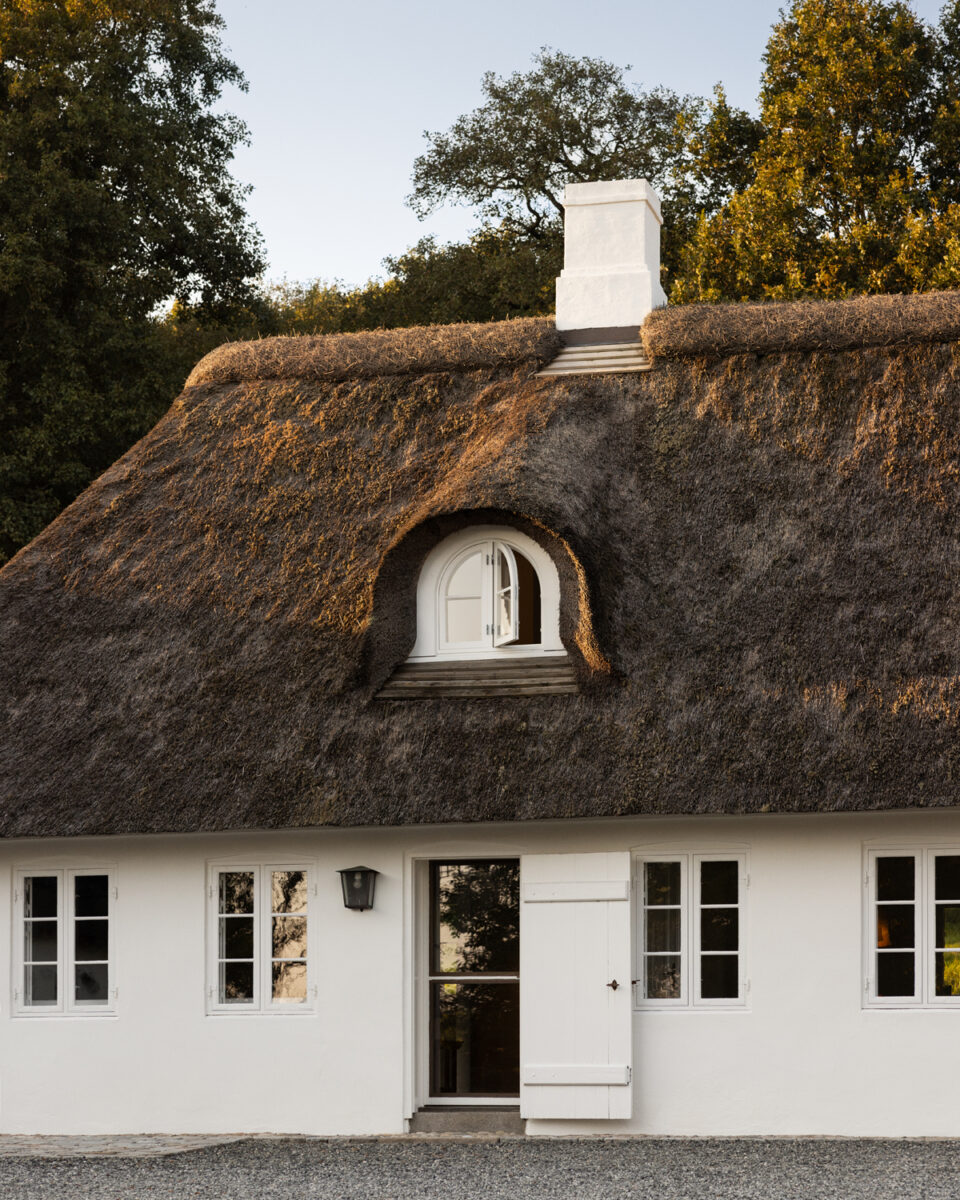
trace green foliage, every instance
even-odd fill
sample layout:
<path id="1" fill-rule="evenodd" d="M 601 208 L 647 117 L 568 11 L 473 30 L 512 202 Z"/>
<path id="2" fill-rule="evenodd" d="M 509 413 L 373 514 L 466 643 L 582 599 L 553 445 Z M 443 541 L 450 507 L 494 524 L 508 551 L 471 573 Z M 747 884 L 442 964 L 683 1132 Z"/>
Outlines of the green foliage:
<path id="1" fill-rule="evenodd" d="M 176 393 L 185 373 L 183 355 L 174 350 L 173 330 L 151 318 L 158 305 L 173 296 L 190 305 L 196 320 L 222 318 L 251 297 L 248 280 L 262 269 L 258 239 L 244 219 L 243 192 L 228 175 L 228 163 L 246 131 L 234 118 L 212 111 L 225 85 L 243 85 L 241 73 L 222 53 L 213 0 L 5 0 L 0 7 L 0 562 L 38 532 L 74 495 L 147 429 Z"/>
<path id="2" fill-rule="evenodd" d="M 749 167 L 753 179 L 741 180 L 721 210 L 701 217 L 683 253 L 670 298 L 675 301 L 818 296 L 840 297 L 856 293 L 912 291 L 956 285 L 960 210 L 955 210 L 960 112 L 956 66 L 959 46 L 957 4 L 947 7 L 940 30 L 931 30 L 898 0 L 796 0 L 775 25 L 767 47 L 761 94 L 761 132 Z"/>

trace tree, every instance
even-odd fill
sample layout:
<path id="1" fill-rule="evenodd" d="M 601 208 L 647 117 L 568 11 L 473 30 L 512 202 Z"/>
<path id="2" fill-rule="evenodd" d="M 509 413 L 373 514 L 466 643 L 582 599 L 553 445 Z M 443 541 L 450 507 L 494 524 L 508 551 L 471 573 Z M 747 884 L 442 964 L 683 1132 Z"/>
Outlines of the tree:
<path id="1" fill-rule="evenodd" d="M 760 102 L 762 134 L 752 159 L 752 177 L 715 215 L 702 217 L 687 246 L 671 299 L 735 299 L 913 290 L 944 278 L 960 214 L 948 210 L 956 191 L 958 107 L 955 92 L 956 5 L 947 11 L 955 25 L 934 33 L 898 0 L 796 0 L 774 27 L 766 49 Z M 931 192 L 931 177 L 941 190 Z"/>
<path id="2" fill-rule="evenodd" d="M 246 130 L 234 117 L 213 111 L 225 85 L 245 86 L 240 71 L 223 53 L 212 0 L 0 0 L 0 562 L 33 535 L 96 474 L 148 428 L 182 383 L 179 360 L 170 357 L 169 332 L 150 319 L 160 304 L 174 296 L 199 319 L 222 318 L 251 299 L 251 278 L 263 270 L 258 236 L 245 220 L 242 190 L 228 174 L 229 163 Z"/>
<path id="3" fill-rule="evenodd" d="M 668 266 L 704 199 L 698 191 L 690 140 L 701 131 L 703 102 L 659 87 L 646 92 L 625 83 L 624 70 L 600 58 L 576 58 L 544 48 L 533 58 L 533 70 L 503 79 L 488 71 L 483 78 L 484 104 L 457 119 L 448 132 L 426 132 L 430 148 L 415 160 L 410 205 L 422 217 L 447 201 L 475 206 L 488 225 L 515 232 L 527 240 L 548 243 L 556 259 L 561 238 L 563 184 L 617 178 L 645 177 L 660 193 L 665 215 L 664 259 Z M 748 119 L 730 109 L 727 148 Z"/>

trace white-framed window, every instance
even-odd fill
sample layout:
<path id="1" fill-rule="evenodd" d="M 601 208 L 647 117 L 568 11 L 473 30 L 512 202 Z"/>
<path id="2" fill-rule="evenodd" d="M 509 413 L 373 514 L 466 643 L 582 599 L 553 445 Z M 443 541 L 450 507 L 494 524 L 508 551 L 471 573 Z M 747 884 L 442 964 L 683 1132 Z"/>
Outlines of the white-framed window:
<path id="1" fill-rule="evenodd" d="M 565 653 L 559 634 L 559 576 L 553 560 L 532 538 L 508 526 L 470 526 L 445 539 L 426 557 L 417 585 L 417 640 L 410 657 L 412 661 L 435 658 L 462 659 Z"/>
<path id="2" fill-rule="evenodd" d="M 865 878 L 865 940 L 866 962 L 864 989 L 867 1005 L 884 1008 L 921 1007 L 955 1007 L 960 1004 L 960 846 L 868 850 Z"/>
<path id="3" fill-rule="evenodd" d="M 18 870 L 14 876 L 14 966 L 13 973 L 14 1011 L 22 1015 L 98 1015 L 114 1013 L 116 998 L 113 918 L 116 889 L 111 869 L 30 869 Z"/>
<path id="4" fill-rule="evenodd" d="M 208 893 L 208 1010 L 217 1013 L 286 1013 L 312 1010 L 315 993 L 312 958 L 308 950 L 310 920 L 309 911 L 310 897 L 315 894 L 314 870 L 308 865 L 285 865 L 214 863 L 209 866 Z"/>
<path id="5" fill-rule="evenodd" d="M 638 969 L 635 996 L 638 1006 L 654 1008 L 718 1007 L 744 1005 L 746 988 L 743 936 L 744 899 L 748 883 L 744 853 L 649 853 L 638 860 L 637 886 L 638 912 Z"/>

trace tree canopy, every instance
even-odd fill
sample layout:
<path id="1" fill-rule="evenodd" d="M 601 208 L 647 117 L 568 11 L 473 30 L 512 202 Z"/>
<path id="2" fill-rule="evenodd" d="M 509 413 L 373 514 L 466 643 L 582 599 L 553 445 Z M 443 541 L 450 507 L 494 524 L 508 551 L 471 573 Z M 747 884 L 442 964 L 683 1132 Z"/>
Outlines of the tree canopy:
<path id="1" fill-rule="evenodd" d="M 164 329 L 149 320 L 158 305 L 174 296 L 200 315 L 221 315 L 251 300 L 251 280 L 262 268 L 259 238 L 244 216 L 244 193 L 227 171 L 234 150 L 246 135 L 241 122 L 213 109 L 226 85 L 244 86 L 241 72 L 222 52 L 214 0 L 5 0 L 0 7 L 0 561 L 40 529 L 81 488 L 149 426 L 177 390 L 171 379 L 181 368 Z"/>

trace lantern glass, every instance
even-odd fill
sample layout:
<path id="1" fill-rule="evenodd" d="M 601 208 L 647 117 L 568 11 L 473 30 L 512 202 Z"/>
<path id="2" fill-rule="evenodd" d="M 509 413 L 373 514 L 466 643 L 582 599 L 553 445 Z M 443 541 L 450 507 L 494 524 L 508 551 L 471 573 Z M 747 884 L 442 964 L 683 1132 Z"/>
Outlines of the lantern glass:
<path id="1" fill-rule="evenodd" d="M 358 911 L 364 911 L 373 907 L 376 877 L 380 873 L 374 869 L 363 866 L 359 866 L 340 870 L 344 904 L 346 908 Z"/>

